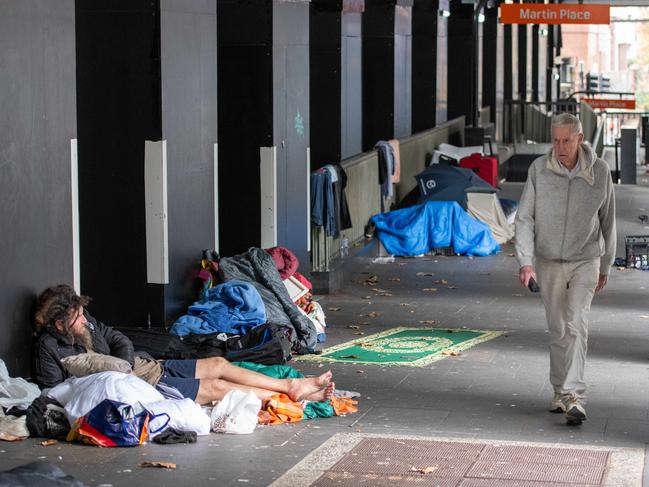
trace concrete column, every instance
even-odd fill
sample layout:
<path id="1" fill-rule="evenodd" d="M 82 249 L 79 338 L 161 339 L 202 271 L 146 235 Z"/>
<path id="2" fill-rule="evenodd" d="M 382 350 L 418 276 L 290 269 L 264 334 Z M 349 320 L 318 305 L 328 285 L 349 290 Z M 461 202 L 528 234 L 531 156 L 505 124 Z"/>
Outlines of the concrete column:
<path id="1" fill-rule="evenodd" d="M 450 4 L 451 14 L 448 20 L 448 118 L 451 119 L 460 116 L 465 116 L 467 125 L 471 123 L 472 118 L 471 109 L 471 96 L 473 85 L 477 80 L 472 79 L 474 55 L 473 20 L 474 5 L 452 1 Z"/>

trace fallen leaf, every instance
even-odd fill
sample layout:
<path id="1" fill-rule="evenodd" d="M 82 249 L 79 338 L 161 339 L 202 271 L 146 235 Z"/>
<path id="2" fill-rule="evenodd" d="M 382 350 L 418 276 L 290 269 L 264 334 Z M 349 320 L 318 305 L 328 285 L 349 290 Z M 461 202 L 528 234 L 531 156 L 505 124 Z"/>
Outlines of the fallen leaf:
<path id="1" fill-rule="evenodd" d="M 448 281 L 444 279 L 439 279 L 434 281 L 435 284 L 441 284 L 445 285 L 448 284 Z"/>
<path id="2" fill-rule="evenodd" d="M 370 299 L 373 297 L 371 296 L 365 296 L 364 299 Z"/>
<path id="3" fill-rule="evenodd" d="M 429 272 L 418 272 L 417 271 L 416 276 L 433 276 L 436 274 Z"/>
<path id="4" fill-rule="evenodd" d="M 41 442 L 41 445 L 44 446 L 50 446 L 58 443 L 59 442 L 55 439 L 49 439 Z"/>
<path id="5" fill-rule="evenodd" d="M 508 256 L 511 257 L 515 257 L 515 254 L 513 253 L 509 253 Z"/>
<path id="6" fill-rule="evenodd" d="M 459 356 L 460 354 L 461 353 L 455 350 L 444 350 L 443 352 L 442 350 L 442 355 L 449 356 Z"/>
<path id="7" fill-rule="evenodd" d="M 364 335 L 364 332 L 355 332 L 352 334 L 357 335 Z"/>
<path id="8" fill-rule="evenodd" d="M 419 322 L 420 324 L 424 324 L 431 325 L 437 324 L 441 323 L 437 320 L 420 320 Z"/>
<path id="9" fill-rule="evenodd" d="M 361 374 L 365 373 L 364 372 L 363 370 L 357 370 L 356 373 Z"/>
<path id="10" fill-rule="evenodd" d="M 435 472 L 438 468 L 437 466 L 428 466 L 430 467 L 418 468 L 412 467 L 411 470 L 412 471 L 418 472 L 423 474 L 427 474 Z"/>
<path id="11" fill-rule="evenodd" d="M 378 277 L 374 275 L 375 276 L 371 276 L 364 281 L 364 284 L 367 285 L 375 285 L 378 281 Z"/>
<path id="12" fill-rule="evenodd" d="M 356 325 L 348 325 L 347 328 L 353 329 L 357 330 L 360 329 L 360 326 Z"/>
<path id="13" fill-rule="evenodd" d="M 339 307 L 329 307 L 328 310 L 331 311 L 339 311 L 342 309 Z"/>
<path id="14" fill-rule="evenodd" d="M 358 342 L 353 344 L 356 346 L 363 347 L 371 347 L 372 345 L 372 343 L 368 342 Z"/>
<path id="15" fill-rule="evenodd" d="M 400 303 L 400 306 L 406 307 L 407 306 L 412 306 L 412 304 L 408 303 Z"/>
<path id="16" fill-rule="evenodd" d="M 437 292 L 437 288 L 423 288 L 422 291 L 427 292 Z"/>
<path id="17" fill-rule="evenodd" d="M 386 292 L 382 292 L 384 293 L 380 293 L 376 294 L 376 296 L 383 297 L 389 297 L 393 296 L 392 293 Z"/>
<path id="18" fill-rule="evenodd" d="M 380 313 L 373 311 L 364 316 L 367 316 L 373 318 L 380 316 Z"/>
<path id="19" fill-rule="evenodd" d="M 395 282 L 399 282 L 402 280 L 399 278 L 390 278 L 389 281 Z"/>
<path id="20" fill-rule="evenodd" d="M 458 289 L 457 286 L 452 285 L 450 285 L 446 287 L 448 288 L 446 289 Z"/>
<path id="21" fill-rule="evenodd" d="M 347 356 L 342 356 L 339 358 L 344 359 L 357 359 L 360 357 L 356 355 L 345 355 Z"/>
<path id="22" fill-rule="evenodd" d="M 358 325 L 368 325 L 371 323 L 367 322 L 359 322 Z"/>
<path id="23" fill-rule="evenodd" d="M 146 461 L 139 464 L 139 466 L 143 468 L 159 468 L 176 469 L 177 465 L 176 464 L 171 462 L 155 461 Z"/>

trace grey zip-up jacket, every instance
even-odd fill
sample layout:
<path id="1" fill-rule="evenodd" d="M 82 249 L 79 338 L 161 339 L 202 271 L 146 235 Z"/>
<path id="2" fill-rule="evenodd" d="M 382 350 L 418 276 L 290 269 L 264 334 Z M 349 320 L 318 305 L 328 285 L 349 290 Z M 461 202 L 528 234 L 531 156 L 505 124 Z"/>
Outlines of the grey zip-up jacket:
<path id="1" fill-rule="evenodd" d="M 616 246 L 615 202 L 612 180 L 607 163 L 598 157 L 586 143 L 580 146 L 577 174 L 571 180 L 552 152 L 540 157 L 532 163 L 520 202 L 516 218 L 516 252 L 520 266 L 532 265 L 535 257 L 557 261 L 575 261 L 600 258 L 600 274 L 607 275 L 615 258 Z"/>

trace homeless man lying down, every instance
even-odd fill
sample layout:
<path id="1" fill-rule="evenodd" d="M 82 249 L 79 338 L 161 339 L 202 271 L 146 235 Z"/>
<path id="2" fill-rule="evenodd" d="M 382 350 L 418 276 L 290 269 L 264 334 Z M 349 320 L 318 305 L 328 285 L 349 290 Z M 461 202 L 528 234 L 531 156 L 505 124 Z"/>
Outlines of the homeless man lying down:
<path id="1" fill-rule="evenodd" d="M 293 400 L 325 401 L 332 397 L 334 389 L 331 371 L 316 377 L 300 379 L 276 379 L 232 365 L 225 359 L 218 357 L 200 359 L 156 361 L 135 352 L 131 342 L 125 335 L 94 319 L 84 308 L 91 301 L 87 296 L 79 296 L 69 285 L 59 285 L 46 289 L 38 298 L 35 318 L 38 335 L 35 346 L 35 361 L 36 381 L 42 388 L 55 386 L 71 376 L 62 363 L 62 359 L 84 353 L 93 353 L 113 356 L 127 361 L 133 368 L 133 373 L 155 385 L 159 383 L 177 388 L 183 396 L 194 400 L 200 404 L 206 404 L 224 397 L 226 393 L 233 389 L 253 391 L 261 400 L 278 393 L 285 393 Z"/>

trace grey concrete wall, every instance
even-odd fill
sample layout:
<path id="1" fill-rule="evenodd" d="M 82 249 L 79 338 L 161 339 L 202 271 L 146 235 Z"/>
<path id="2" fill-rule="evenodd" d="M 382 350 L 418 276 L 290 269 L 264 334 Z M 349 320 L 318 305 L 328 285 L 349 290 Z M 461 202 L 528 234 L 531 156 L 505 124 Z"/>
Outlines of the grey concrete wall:
<path id="1" fill-rule="evenodd" d="M 395 50 L 394 83 L 394 137 L 404 137 L 412 134 L 412 14 L 412 6 L 395 5 L 395 37 L 394 44 Z"/>
<path id="2" fill-rule="evenodd" d="M 185 311 L 188 303 L 196 298 L 193 275 L 200 259 L 200 250 L 215 246 L 214 177 L 214 145 L 217 141 L 217 98 L 217 61 L 216 0 L 161 0 L 161 21 L 162 136 L 167 142 L 168 187 L 169 283 L 165 288 L 165 318 L 168 323 Z"/>
<path id="3" fill-rule="evenodd" d="M 305 1 L 295 1 L 289 2 L 273 1 L 273 138 L 277 151 L 277 208 L 278 244 L 291 249 L 300 261 L 302 270 L 309 269 L 308 242 L 308 210 L 309 204 L 307 188 L 307 180 L 309 172 L 307 165 L 307 149 L 309 145 L 310 121 L 309 108 L 309 3 Z"/>
<path id="4" fill-rule="evenodd" d="M 362 148 L 362 14 L 344 12 L 342 16 L 341 69 L 341 158 L 345 159 L 361 152 Z"/>
<path id="5" fill-rule="evenodd" d="M 72 284 L 71 157 L 70 140 L 76 138 L 75 17 L 74 0 L 5 0 L 0 3 L 0 146 L 0 257 L 2 264 L 0 275 L 0 358 L 6 362 L 11 375 L 29 375 L 31 362 L 31 314 L 35 296 L 47 286 L 60 283 Z"/>

